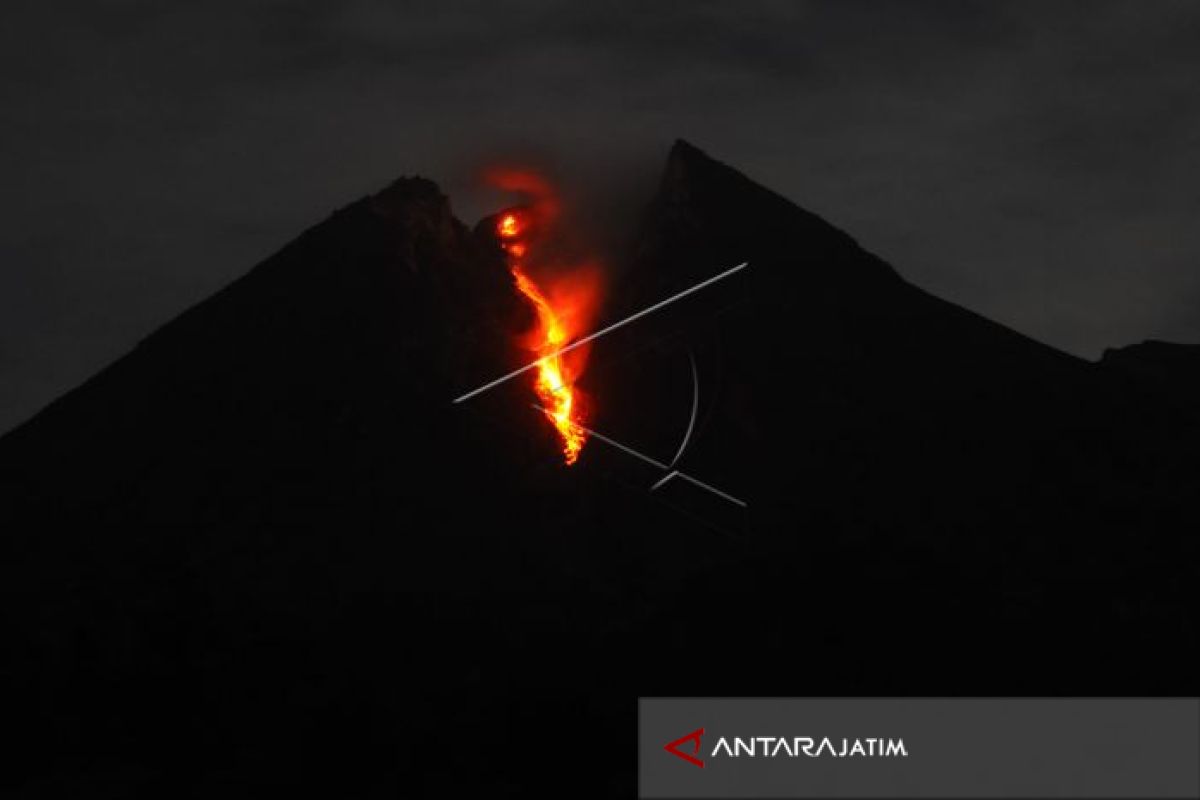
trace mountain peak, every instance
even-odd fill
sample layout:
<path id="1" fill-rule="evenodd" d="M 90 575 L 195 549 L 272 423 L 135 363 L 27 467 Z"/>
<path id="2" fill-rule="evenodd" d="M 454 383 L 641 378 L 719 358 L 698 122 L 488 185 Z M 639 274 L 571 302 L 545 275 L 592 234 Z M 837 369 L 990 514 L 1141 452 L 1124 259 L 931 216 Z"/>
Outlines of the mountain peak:
<path id="1" fill-rule="evenodd" d="M 549 741 L 550 776 L 522 768 L 519 743 L 582 723 L 609 741 L 637 727 L 626 699 L 637 694 L 700 693 L 709 673 L 754 695 L 792 684 L 819 685 L 836 694 L 945 693 L 1195 693 L 1196 631 L 1197 405 L 1164 399 L 919 290 L 834 227 L 682 140 L 674 144 L 630 267 L 605 288 L 625 309 L 605 308 L 612 332 L 597 340 L 584 377 L 598 436 L 574 467 L 563 469 L 555 434 L 531 408 L 532 376 L 512 372 L 529 357 L 516 339 L 529 310 L 513 288 L 499 249 L 467 231 L 431 180 L 405 177 L 329 217 L 0 442 L 0 578 L 6 590 L 6 674 L 0 702 L 22 733 L 9 779 L 40 789 L 45 775 L 78 775 L 76 795 L 144 795 L 164 786 L 203 797 L 229 785 L 277 785 L 309 751 L 296 781 L 311 792 L 321 778 L 345 795 L 347 775 L 400 795 L 453 779 L 450 795 L 546 794 L 570 778 L 574 741 Z M 464 729 L 512 733 L 466 759 L 452 746 Z M 680 678 L 675 666 L 704 644 L 708 672 Z M 450 399 L 505 373 L 519 377 L 462 404 Z M 685 298 L 676 294 L 745 261 L 750 266 Z M 680 615 L 681 597 L 738 598 Z M 797 620 L 797 586 L 810 598 L 835 598 Z M 882 653 L 906 653 L 885 671 L 861 669 Z M 612 796 L 633 793 L 632 768 L 614 778 Z M 1186 369 L 1186 350 L 1143 348 Z"/>
<path id="2" fill-rule="evenodd" d="M 669 170 L 672 165 L 685 166 L 688 162 L 699 164 L 706 162 L 714 162 L 715 160 L 700 148 L 685 139 L 678 138 L 673 143 L 668 153 L 667 163 Z"/>
<path id="3" fill-rule="evenodd" d="M 653 296 L 678 290 L 741 262 L 751 262 L 755 279 L 771 285 L 770 293 L 780 297 L 836 291 L 849 303 L 852 295 L 884 295 L 903 282 L 889 265 L 862 249 L 851 236 L 683 139 L 677 139 L 669 151 L 657 192 L 644 219 L 634 260 L 637 264 L 654 266 L 635 270 L 634 281 L 653 286 L 642 290 Z"/>
<path id="4" fill-rule="evenodd" d="M 448 198 L 434 181 L 420 176 L 401 176 L 382 189 L 366 198 L 373 210 L 385 216 L 408 215 L 415 209 L 423 209 L 432 215 L 441 216 L 452 216 Z"/>

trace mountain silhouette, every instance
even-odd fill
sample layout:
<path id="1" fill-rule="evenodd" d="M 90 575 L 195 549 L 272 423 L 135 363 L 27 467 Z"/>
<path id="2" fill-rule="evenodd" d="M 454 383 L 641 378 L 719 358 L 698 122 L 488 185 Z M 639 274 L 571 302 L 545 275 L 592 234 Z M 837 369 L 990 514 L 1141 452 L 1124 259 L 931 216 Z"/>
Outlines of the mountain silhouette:
<path id="1" fill-rule="evenodd" d="M 1155 343 L 1112 351 L 1096 364 L 1069 356 L 921 290 L 846 234 L 686 143 L 677 142 L 628 249 L 615 254 L 604 320 L 619 320 L 744 262 L 745 269 L 596 341 L 582 386 L 595 400 L 595 431 L 670 468 L 664 470 L 594 436 L 575 467 L 563 467 L 554 433 L 534 409 L 528 380 L 519 377 L 460 404 L 451 400 L 524 362 L 513 336 L 530 324 L 487 226 L 464 226 L 433 182 L 410 177 L 338 211 L 226 288 L 155 332 L 123 358 L 0 440 L 0 523 L 3 535 L 5 715 L 22 735 L 4 783 L 13 796 L 118 795 L 261 796 L 279 791 L 350 796 L 630 796 L 638 695 L 1195 694 L 1200 416 L 1195 348 Z M 673 468 L 720 493 L 677 477 L 651 490 Z"/>

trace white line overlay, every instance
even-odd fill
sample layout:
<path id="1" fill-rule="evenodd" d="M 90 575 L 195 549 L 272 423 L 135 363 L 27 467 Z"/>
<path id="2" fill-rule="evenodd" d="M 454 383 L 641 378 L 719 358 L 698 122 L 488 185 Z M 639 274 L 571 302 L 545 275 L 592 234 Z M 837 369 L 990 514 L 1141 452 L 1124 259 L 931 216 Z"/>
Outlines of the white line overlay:
<path id="1" fill-rule="evenodd" d="M 613 439 L 577 423 L 571 422 L 571 426 L 580 430 L 601 441 L 664 471 L 669 470 L 666 475 L 651 487 L 651 492 L 659 488 L 673 478 L 677 477 L 718 496 L 743 508 L 748 508 L 747 503 L 733 496 L 695 478 L 681 471 L 673 469 L 668 465 L 661 462 Z M 531 404 L 532 408 L 547 414 L 553 413 L 547 409 L 536 404 Z"/>
<path id="2" fill-rule="evenodd" d="M 663 308 L 672 303 L 711 285 L 740 271 L 748 266 L 749 262 L 742 263 L 712 277 L 595 332 L 575 341 L 524 366 L 479 387 L 453 400 L 454 404 L 460 403 L 528 371 L 536 367 L 545 361 L 572 350 L 622 327 L 636 320 Z"/>

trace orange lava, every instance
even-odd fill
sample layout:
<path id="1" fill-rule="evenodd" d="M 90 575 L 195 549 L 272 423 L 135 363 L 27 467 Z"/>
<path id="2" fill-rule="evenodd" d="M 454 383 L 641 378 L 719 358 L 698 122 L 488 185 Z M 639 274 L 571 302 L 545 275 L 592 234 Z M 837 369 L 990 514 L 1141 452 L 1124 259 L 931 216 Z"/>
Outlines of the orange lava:
<path id="1" fill-rule="evenodd" d="M 583 410 L 586 400 L 575 382 L 586 356 L 581 347 L 563 355 L 558 352 L 582 331 L 571 328 L 582 324 L 586 317 L 581 311 L 594 304 L 597 293 L 597 281 L 576 276 L 574 281 L 563 281 L 557 292 L 548 292 L 529 275 L 526 261 L 533 224 L 528 215 L 519 211 L 501 213 L 496 222 L 496 233 L 506 254 L 516 288 L 535 310 L 537 323 L 528 340 L 530 347 L 539 357 L 534 385 L 540 408 L 560 435 L 565 463 L 569 466 L 576 463 L 589 435 L 583 426 Z"/>
<path id="2" fill-rule="evenodd" d="M 539 354 L 543 356 L 536 371 L 535 391 L 541 401 L 543 411 L 558 431 L 563 441 L 563 453 L 567 465 L 575 464 L 587 438 L 586 432 L 580 425 L 579 415 L 576 409 L 576 395 L 578 391 L 570 380 L 561 355 L 556 352 L 568 343 L 566 330 L 554 309 L 535 283 L 515 263 L 511 268 L 517 288 L 534 306 L 539 324 L 541 344 Z"/>
<path id="3" fill-rule="evenodd" d="M 507 213 L 502 216 L 498 222 L 497 227 L 497 233 L 503 239 L 511 239 L 520 235 L 521 230 L 517 215 L 514 213 Z"/>

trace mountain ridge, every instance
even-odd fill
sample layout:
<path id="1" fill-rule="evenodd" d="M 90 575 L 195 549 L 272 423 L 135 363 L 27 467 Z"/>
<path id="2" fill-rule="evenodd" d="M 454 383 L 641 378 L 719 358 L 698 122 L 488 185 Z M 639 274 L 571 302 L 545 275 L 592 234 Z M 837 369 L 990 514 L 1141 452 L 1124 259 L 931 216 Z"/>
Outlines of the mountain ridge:
<path id="1" fill-rule="evenodd" d="M 1196 538 L 1200 414 L 1157 384 L 1064 354 L 920 290 L 836 228 L 689 146 L 676 144 L 632 247 L 617 255 L 606 319 L 618 319 L 744 260 L 748 269 L 596 341 L 581 387 L 596 399 L 595 430 L 664 462 L 675 452 L 696 396 L 695 433 L 674 467 L 745 502 L 743 509 L 680 479 L 654 489 L 664 472 L 594 436 L 575 467 L 563 468 L 555 434 L 532 409 L 529 383 L 514 379 L 460 405 L 451 398 L 524 362 L 514 337 L 530 322 L 494 240 L 456 220 L 435 183 L 409 177 L 335 212 L 225 289 L 154 333 L 129 355 L 0 441 L 5 708 L 27 734 L 12 752 L 21 768 L 0 779 L 17 797 L 111 791 L 228 796 L 230 785 L 312 792 L 556 795 L 577 770 L 577 742 L 544 731 L 586 729 L 605 742 L 633 736 L 637 696 L 840 694 L 1195 694 L 1197 641 Z M 624 762 L 604 765 L 583 795 L 629 796 L 637 774 Z M 504 732 L 486 748 L 461 748 L 463 730 Z M 538 740 L 548 765 L 531 772 L 521 743 Z"/>

